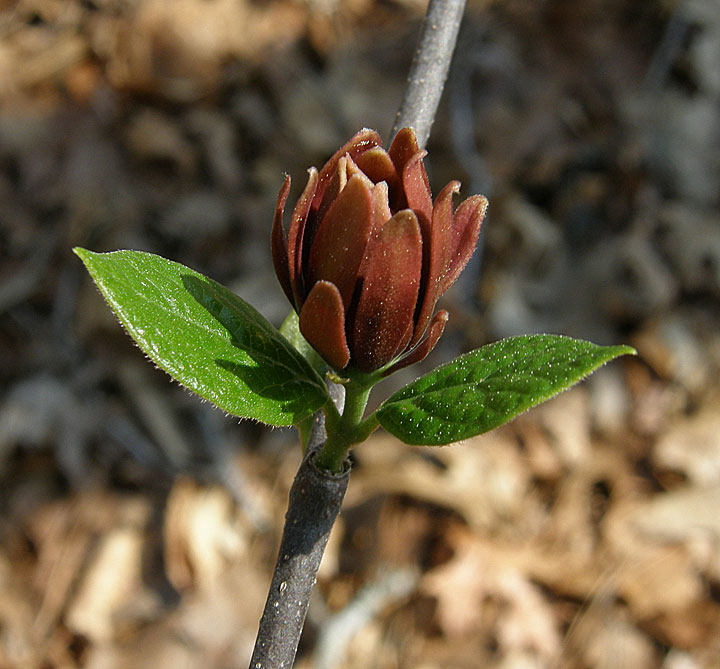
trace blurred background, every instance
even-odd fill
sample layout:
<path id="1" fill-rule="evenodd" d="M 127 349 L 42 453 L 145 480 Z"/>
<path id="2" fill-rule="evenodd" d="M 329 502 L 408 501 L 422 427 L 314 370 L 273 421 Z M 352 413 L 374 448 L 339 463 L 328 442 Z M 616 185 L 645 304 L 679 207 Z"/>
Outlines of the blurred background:
<path id="1" fill-rule="evenodd" d="M 356 452 L 353 478 L 320 575 L 296 666 L 303 668 L 446 669 L 552 667 L 694 669 L 720 667 L 720 9 L 718 0 L 471 0 L 426 161 L 434 193 L 453 177 L 463 180 L 463 194 L 484 193 L 491 203 L 479 249 L 462 279 L 445 298 L 451 321 L 428 366 L 505 335 L 548 331 L 637 347 L 640 356 L 614 362 L 571 391 L 493 433 L 445 449 L 412 448 L 379 432 Z M 271 269 L 269 235 L 275 196 L 287 171 L 298 193 L 309 165 L 319 165 L 361 126 L 375 127 L 387 138 L 401 95 L 426 4 L 420 0 L 0 0 L 0 668 L 247 667 L 279 539 L 287 496 L 300 456 L 294 433 L 236 421 L 181 389 L 146 361 L 115 320 L 70 248 L 79 245 L 99 251 L 130 248 L 160 253 L 225 283 L 279 325 L 289 309 Z M 375 402 L 424 370 L 414 368 L 376 390 Z"/>

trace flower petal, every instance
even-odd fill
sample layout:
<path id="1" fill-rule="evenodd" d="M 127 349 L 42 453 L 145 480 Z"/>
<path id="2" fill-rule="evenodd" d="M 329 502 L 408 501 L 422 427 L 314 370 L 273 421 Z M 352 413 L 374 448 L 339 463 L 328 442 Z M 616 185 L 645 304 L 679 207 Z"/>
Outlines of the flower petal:
<path id="1" fill-rule="evenodd" d="M 349 180 L 352 176 L 358 176 L 362 178 L 368 188 L 373 188 L 374 183 L 360 168 L 350 155 L 346 155 L 347 171 L 347 175 Z"/>
<path id="2" fill-rule="evenodd" d="M 411 210 L 402 210 L 389 220 L 369 244 L 367 257 L 362 269 L 364 280 L 355 315 L 351 346 L 356 365 L 361 371 L 368 372 L 380 368 L 392 359 L 412 320 L 416 305 L 422 262 L 422 240 L 416 215 Z"/>
<path id="3" fill-rule="evenodd" d="M 317 230 L 328 211 L 338 196 L 343 190 L 352 176 L 357 175 L 364 181 L 368 189 L 373 189 L 373 183 L 359 168 L 348 154 L 340 157 L 335 170 L 327 186 L 322 199 L 317 209 L 310 212 L 304 236 L 304 255 L 303 262 L 308 261 L 308 255 L 313 243 Z"/>
<path id="4" fill-rule="evenodd" d="M 309 253 L 306 272 L 309 287 L 321 280 L 330 281 L 337 287 L 341 294 L 346 310 L 350 302 L 357 280 L 358 270 L 363 259 L 373 225 L 373 204 L 370 190 L 361 175 L 356 175 L 350 178 L 346 186 L 339 194 L 320 223 Z"/>
<path id="5" fill-rule="evenodd" d="M 295 304 L 288 263 L 288 245 L 286 236 L 282 221 L 286 201 L 289 193 L 291 182 L 290 176 L 286 175 L 283 185 L 278 193 L 271 236 L 271 245 L 272 257 L 276 274 L 283 290 L 289 301 L 295 306 Z"/>
<path id="6" fill-rule="evenodd" d="M 288 250 L 288 263 L 290 279 L 296 309 L 300 308 L 304 300 L 306 287 L 303 280 L 302 265 L 304 231 L 311 205 L 318 183 L 318 171 L 312 166 L 308 171 L 309 175 L 308 182 L 294 209 L 289 229 Z"/>
<path id="7" fill-rule="evenodd" d="M 356 165 L 375 183 L 384 181 L 390 184 L 395 184 L 399 183 L 399 174 L 395 167 L 393 162 L 388 153 L 382 147 L 378 146 L 367 150 L 355 158 Z"/>
<path id="8" fill-rule="evenodd" d="M 322 199 L 319 203 L 316 212 L 316 217 L 314 217 L 315 227 L 312 231 L 308 230 L 307 240 L 311 243 L 318 225 L 333 202 L 347 184 L 348 177 L 347 162 L 347 156 L 341 156 L 337 163 L 336 168 L 331 177 L 326 185 Z"/>
<path id="9" fill-rule="evenodd" d="M 372 188 L 373 214 L 373 233 L 377 233 L 392 216 L 388 200 L 388 186 L 386 182 L 381 181 Z"/>
<path id="10" fill-rule="evenodd" d="M 432 205 L 429 184 L 422 160 L 425 154 L 420 150 L 414 130 L 410 128 L 403 128 L 397 133 L 388 150 L 389 155 L 402 182 L 402 188 L 396 190 L 391 183 L 391 208 L 396 211 L 406 207 L 424 212 L 429 221 Z M 407 180 L 404 173 L 409 163 L 415 159 L 415 165 L 411 168 Z M 427 197 L 421 197 L 424 189 L 427 193 Z M 410 194 L 408 194 L 408 185 L 410 189 Z"/>
<path id="11" fill-rule="evenodd" d="M 393 359 L 399 356 L 407 350 L 410 341 L 413 335 L 414 331 L 414 324 L 412 320 L 408 324 L 408 325 L 392 356 Z"/>
<path id="12" fill-rule="evenodd" d="M 428 221 L 431 219 L 433 205 L 431 192 L 427 175 L 423 163 L 423 159 L 426 154 L 426 151 L 420 151 L 413 156 L 406 164 L 403 169 L 402 176 L 403 189 L 408 208 L 421 213 L 426 216 Z"/>
<path id="13" fill-rule="evenodd" d="M 441 281 L 440 295 L 444 293 L 456 280 L 467 264 L 476 247 L 482 222 L 486 213 L 488 202 L 486 198 L 480 195 L 476 195 L 468 198 L 460 204 L 453 217 L 452 232 L 449 242 L 447 270 Z"/>
<path id="14" fill-rule="evenodd" d="M 435 314 L 429 327 L 427 337 L 413 350 L 403 358 L 383 372 L 383 376 L 387 376 L 403 368 L 421 361 L 433 350 L 443 332 L 449 316 L 447 310 L 440 310 Z"/>
<path id="15" fill-rule="evenodd" d="M 299 327 L 303 336 L 323 358 L 329 364 L 334 368 L 340 370 L 347 366 L 350 359 L 350 352 L 347 345 L 345 330 L 345 312 L 340 292 L 334 284 L 326 281 L 319 281 L 312 288 L 300 312 L 299 321 Z"/>
<path id="16" fill-rule="evenodd" d="M 402 174 L 406 163 L 415 155 L 420 151 L 414 130 L 412 128 L 406 127 L 398 131 L 391 143 L 388 153 L 395 167 L 398 174 Z"/>
<path id="17" fill-rule="evenodd" d="M 379 135 L 375 130 L 364 128 L 354 135 L 350 140 L 334 153 L 332 157 L 327 161 L 319 173 L 319 185 L 313 201 L 312 209 L 317 210 L 322 199 L 327 185 L 336 169 L 337 164 L 340 158 L 347 154 L 352 158 L 355 159 L 362 153 L 376 146 L 382 146 L 382 141 Z"/>
<path id="18" fill-rule="evenodd" d="M 442 280 L 447 271 L 449 259 L 453 220 L 453 205 L 452 198 L 453 194 L 459 191 L 460 185 L 459 181 L 452 181 L 444 187 L 436 199 L 433 209 L 432 220 L 424 247 L 423 274 L 419 299 L 419 309 L 415 317 L 415 333 L 408 346 L 413 347 L 424 335 L 438 299 L 441 294 Z"/>

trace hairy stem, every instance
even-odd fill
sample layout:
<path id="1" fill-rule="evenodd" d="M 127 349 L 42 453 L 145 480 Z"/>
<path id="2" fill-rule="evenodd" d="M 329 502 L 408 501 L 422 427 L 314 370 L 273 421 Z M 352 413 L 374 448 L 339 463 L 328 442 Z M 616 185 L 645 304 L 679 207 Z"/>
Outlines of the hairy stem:
<path id="1" fill-rule="evenodd" d="M 403 127 L 413 127 L 421 148 L 427 143 L 450 65 L 465 5 L 465 0 L 430 0 L 428 6 L 416 52 L 412 63 L 404 96 L 391 133 L 391 138 Z"/>

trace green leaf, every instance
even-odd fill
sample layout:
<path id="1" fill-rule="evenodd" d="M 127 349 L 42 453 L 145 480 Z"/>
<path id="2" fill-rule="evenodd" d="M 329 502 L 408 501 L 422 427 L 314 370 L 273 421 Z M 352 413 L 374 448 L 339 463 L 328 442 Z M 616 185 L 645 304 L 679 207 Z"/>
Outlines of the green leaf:
<path id="1" fill-rule="evenodd" d="M 600 346 L 584 341 L 556 335 L 529 335 L 508 338 L 483 347 L 459 357 L 416 380 L 391 396 L 377 411 L 379 422 L 386 430 L 406 443 L 416 445 L 444 445 L 489 431 L 507 422 L 520 413 L 567 389 L 605 363 L 621 355 L 637 353 L 629 346 Z"/>
<path id="2" fill-rule="evenodd" d="M 286 426 L 300 422 L 322 406 L 328 399 L 325 384 L 300 353 L 262 316 L 251 306 L 218 283 L 182 265 L 152 254 L 134 251 L 95 253 L 78 248 L 74 251 L 82 260 L 110 306 L 141 349 L 161 368 L 182 384 L 230 414 L 278 426 Z"/>

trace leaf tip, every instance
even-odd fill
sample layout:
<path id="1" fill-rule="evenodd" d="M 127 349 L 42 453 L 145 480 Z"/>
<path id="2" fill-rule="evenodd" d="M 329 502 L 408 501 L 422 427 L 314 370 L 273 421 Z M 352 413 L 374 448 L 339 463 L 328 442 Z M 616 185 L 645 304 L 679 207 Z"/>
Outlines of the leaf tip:
<path id="1" fill-rule="evenodd" d="M 613 347 L 613 359 L 624 355 L 628 355 L 637 356 L 638 354 L 637 350 L 633 347 L 628 345 L 618 345 Z"/>

